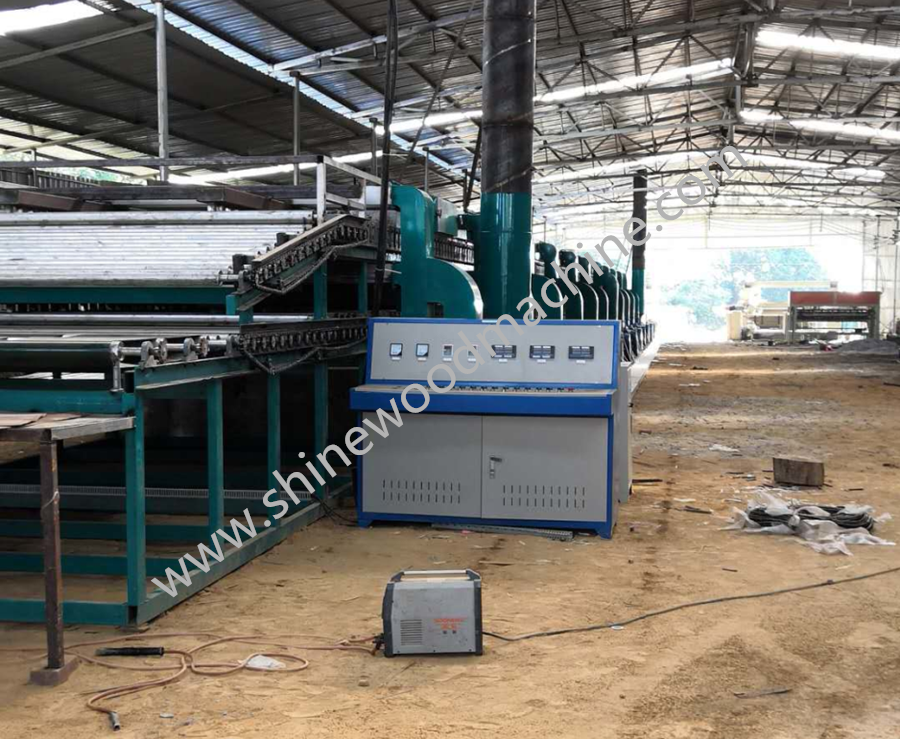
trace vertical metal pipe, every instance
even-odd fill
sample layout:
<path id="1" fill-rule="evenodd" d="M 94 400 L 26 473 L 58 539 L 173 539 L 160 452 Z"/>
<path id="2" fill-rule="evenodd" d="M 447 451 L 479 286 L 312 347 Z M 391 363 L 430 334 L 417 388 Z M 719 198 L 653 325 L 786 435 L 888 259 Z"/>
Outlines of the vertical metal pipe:
<path id="1" fill-rule="evenodd" d="M 326 167 L 324 161 L 318 161 L 316 168 L 316 209 L 317 225 L 321 225 L 325 219 L 327 182 Z"/>
<path id="2" fill-rule="evenodd" d="M 891 333 L 898 332 L 898 314 L 897 310 L 898 302 L 898 292 L 900 292 L 900 284 L 897 283 L 900 278 L 900 232 L 897 231 L 900 224 L 895 217 L 893 236 L 894 246 L 894 268 L 893 291 L 893 306 L 891 323 L 888 328 Z"/>
<path id="3" fill-rule="evenodd" d="M 158 143 L 159 157 L 164 159 L 169 157 L 168 87 L 166 45 L 165 9 L 161 0 L 156 1 L 156 62 L 158 105 Z M 169 177 L 168 168 L 163 165 L 160 169 L 160 178 L 163 182 L 167 182 Z"/>
<path id="4" fill-rule="evenodd" d="M 636 301 L 635 312 L 638 319 L 644 315 L 644 307 L 645 289 L 644 284 L 646 261 L 645 252 L 647 247 L 643 244 L 637 244 L 633 246 L 632 257 L 632 288 Z M 642 170 L 634 175 L 633 182 L 633 217 L 638 218 L 645 224 L 647 220 L 647 181 L 646 172 Z M 646 227 L 634 230 L 634 237 L 636 241 L 643 241 L 646 236 Z"/>
<path id="5" fill-rule="evenodd" d="M 378 141 L 377 128 L 378 122 L 376 118 L 370 118 L 371 132 L 371 173 L 376 176 L 378 176 L 378 161 L 377 157 L 378 145 Z"/>
<path id="6" fill-rule="evenodd" d="M 300 92 L 299 87 L 300 83 L 299 76 L 294 76 L 293 97 L 293 156 L 299 156 L 301 147 L 300 116 Z M 300 173 L 299 164 L 295 162 L 293 169 L 293 184 L 296 186 L 300 184 Z"/>
<path id="7" fill-rule="evenodd" d="M 428 147 L 424 147 L 424 190 L 426 194 L 429 194 L 429 151 Z"/>
<path id="8" fill-rule="evenodd" d="M 62 604 L 63 600 L 61 558 L 58 478 L 57 459 L 57 442 L 40 442 L 40 453 L 41 522 L 42 522 L 44 577 L 45 583 L 45 611 L 47 646 L 47 668 L 60 670 L 65 663 Z"/>
<path id="9" fill-rule="evenodd" d="M 463 211 L 468 212 L 469 206 L 472 196 L 476 174 L 480 163 L 482 140 L 482 127 L 479 125 L 474 151 L 472 164 L 465 190 L 463 204 Z"/>
<path id="10" fill-rule="evenodd" d="M 476 268 L 484 301 L 484 318 L 495 318 L 507 313 L 519 317 L 525 312 L 516 306 L 530 294 L 532 265 L 531 250 L 534 93 L 535 65 L 535 0 L 486 0 L 484 8 L 483 75 L 483 119 L 481 237 Z"/>

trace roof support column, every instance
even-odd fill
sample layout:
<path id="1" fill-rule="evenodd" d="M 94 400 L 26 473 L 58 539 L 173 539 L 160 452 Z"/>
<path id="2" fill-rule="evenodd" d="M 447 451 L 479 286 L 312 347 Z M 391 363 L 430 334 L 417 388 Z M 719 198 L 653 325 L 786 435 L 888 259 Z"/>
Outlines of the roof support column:
<path id="1" fill-rule="evenodd" d="M 300 82 L 299 75 L 293 75 L 293 146 L 292 150 L 294 156 L 299 156 L 301 145 L 300 118 Z M 300 183 L 300 175 L 299 164 L 295 163 L 293 169 L 293 184 L 297 187 Z"/>
<path id="2" fill-rule="evenodd" d="M 640 320 L 644 313 L 644 277 L 646 261 L 645 253 L 646 245 L 637 243 L 633 246 L 632 259 L 632 271 L 631 288 L 636 297 L 636 317 Z M 636 228 L 633 235 L 635 242 L 643 242 L 646 237 L 647 205 L 647 177 L 645 171 L 640 171 L 633 177 L 633 217 L 641 219 L 645 226 L 640 228 Z"/>
<path id="3" fill-rule="evenodd" d="M 156 0 L 156 64 L 158 111 L 158 139 L 159 157 L 166 160 L 169 155 L 169 126 L 168 103 L 168 87 L 166 43 L 165 9 L 162 0 Z M 160 181 L 167 182 L 169 178 L 168 167 L 160 166 Z"/>

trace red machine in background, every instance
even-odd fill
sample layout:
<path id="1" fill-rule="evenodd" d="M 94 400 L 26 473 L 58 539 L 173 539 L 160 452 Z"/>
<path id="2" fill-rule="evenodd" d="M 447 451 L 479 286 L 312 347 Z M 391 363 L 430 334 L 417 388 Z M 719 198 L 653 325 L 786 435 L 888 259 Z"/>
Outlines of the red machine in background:
<path id="1" fill-rule="evenodd" d="M 832 339 L 842 335 L 858 335 L 863 334 L 872 339 L 880 338 L 879 321 L 881 293 L 872 291 L 853 293 L 833 291 L 813 291 L 809 292 L 791 291 L 787 332 L 787 338 L 790 343 L 796 343 L 804 339 Z"/>

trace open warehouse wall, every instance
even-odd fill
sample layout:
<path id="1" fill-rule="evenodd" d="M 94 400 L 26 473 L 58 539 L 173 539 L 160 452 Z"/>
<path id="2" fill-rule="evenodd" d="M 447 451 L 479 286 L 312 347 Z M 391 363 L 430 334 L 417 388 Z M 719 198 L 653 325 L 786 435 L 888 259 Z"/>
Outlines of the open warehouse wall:
<path id="1" fill-rule="evenodd" d="M 661 232 L 654 231 L 659 219 L 651 208 L 649 222 L 651 237 L 647 244 L 647 312 L 658 319 L 664 340 L 724 341 L 728 309 L 747 298 L 748 289 L 758 301 L 787 304 L 789 290 L 832 289 L 853 292 L 863 289 L 863 245 L 875 243 L 876 219 L 827 216 L 742 216 L 739 210 L 701 215 L 688 215 L 667 224 Z M 592 249 L 618 225 L 615 216 L 593 216 L 591 222 L 574 223 L 558 235 L 570 249 Z M 882 304 L 886 321 L 894 304 L 887 290 Z M 623 269 L 629 259 L 618 254 Z M 883 273 L 877 289 L 885 289 Z M 549 227 L 549 238 L 555 237 L 553 227 Z M 864 289 L 876 289 L 867 281 Z"/>
<path id="2" fill-rule="evenodd" d="M 862 274 L 863 289 L 882 293 L 880 321 L 882 332 L 894 334 L 900 333 L 900 261 L 898 257 L 898 221 L 894 218 L 877 218 L 863 223 L 864 233 L 863 241 L 865 246 Z"/>

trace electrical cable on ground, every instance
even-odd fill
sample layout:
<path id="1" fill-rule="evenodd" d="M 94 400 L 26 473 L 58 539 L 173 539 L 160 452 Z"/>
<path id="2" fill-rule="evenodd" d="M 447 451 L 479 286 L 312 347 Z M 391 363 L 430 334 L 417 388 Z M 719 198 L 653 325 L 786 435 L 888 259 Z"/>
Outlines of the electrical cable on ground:
<path id="1" fill-rule="evenodd" d="M 515 636 L 507 636 L 491 632 L 483 631 L 484 635 L 507 642 L 517 642 L 535 638 L 547 637 L 567 634 L 588 632 L 623 627 L 641 621 L 682 610 L 714 604 L 769 597 L 860 581 L 885 575 L 900 572 L 900 567 L 896 567 L 857 576 L 835 580 L 831 579 L 822 582 L 770 591 L 714 598 L 681 604 L 658 610 L 649 612 L 627 619 L 607 623 L 529 633 Z"/>
<path id="2" fill-rule="evenodd" d="M 245 670 L 276 673 L 299 672 L 309 668 L 309 660 L 285 650 L 324 651 L 356 651 L 374 654 L 375 646 L 363 646 L 367 644 L 376 645 L 378 637 L 369 637 L 362 639 L 345 639 L 335 644 L 317 645 L 297 645 L 278 641 L 299 638 L 323 639 L 319 636 L 292 634 L 222 636 L 205 632 L 156 633 L 137 634 L 77 643 L 66 647 L 66 653 L 84 662 L 107 668 L 144 672 L 176 671 L 172 675 L 104 689 L 93 693 L 86 702 L 87 708 L 107 715 L 114 731 L 121 729 L 118 713 L 104 703 L 111 700 L 177 682 L 189 673 L 205 676 L 221 677 Z M 90 647 L 140 639 L 154 641 L 172 638 L 205 638 L 209 641 L 189 649 L 165 649 L 165 655 L 173 655 L 179 659 L 175 664 L 137 666 L 110 662 L 75 651 L 77 648 Z M 236 662 L 197 662 L 196 657 L 201 651 L 227 643 L 250 644 L 259 647 L 273 647 L 281 651 L 257 651 Z M 265 657 L 295 664 L 272 670 L 254 666 L 251 662 L 256 657 Z M 0 652 L 41 652 L 44 648 L 0 648 Z"/>
<path id="3" fill-rule="evenodd" d="M 300 638 L 320 639 L 324 637 L 296 634 L 222 636 L 205 632 L 156 633 L 137 634 L 77 643 L 66 647 L 66 652 L 85 662 L 108 668 L 147 672 L 176 671 L 164 677 L 105 689 L 93 693 L 85 704 L 89 709 L 108 715 L 113 730 L 121 729 L 117 711 L 100 703 L 155 688 L 173 684 L 189 673 L 205 676 L 225 676 L 245 669 L 258 671 L 281 672 L 300 672 L 309 666 L 308 660 L 289 651 L 255 652 L 236 662 L 197 662 L 196 657 L 201 651 L 226 643 L 250 644 L 285 650 L 326 651 L 359 651 L 374 655 L 380 645 L 381 636 L 342 640 L 335 644 L 321 645 L 297 645 L 279 641 Z M 655 617 L 702 606 L 770 597 L 857 582 L 900 572 L 899 566 L 857 576 L 762 592 L 712 598 L 685 603 L 645 613 L 623 620 L 585 626 L 557 629 L 510 636 L 484 630 L 484 635 L 506 642 L 520 642 L 530 639 L 596 631 L 626 626 Z M 206 642 L 189 649 L 166 649 L 164 654 L 177 656 L 177 664 L 132 666 L 104 661 L 74 650 L 78 648 L 138 640 L 156 641 L 171 638 L 207 638 Z M 267 670 L 250 664 L 253 657 L 265 657 L 293 662 L 295 666 L 274 670 Z M 46 656 L 45 648 L 13 648 L 0 648 L 0 652 L 42 652 Z"/>

